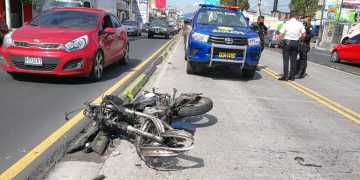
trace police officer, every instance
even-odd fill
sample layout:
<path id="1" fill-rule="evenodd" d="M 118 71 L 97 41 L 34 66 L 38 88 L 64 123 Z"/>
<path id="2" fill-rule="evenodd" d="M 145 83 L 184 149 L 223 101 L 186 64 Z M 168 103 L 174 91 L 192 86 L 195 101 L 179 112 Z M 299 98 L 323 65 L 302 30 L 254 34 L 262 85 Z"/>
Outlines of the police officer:
<path id="1" fill-rule="evenodd" d="M 298 53 L 299 45 L 300 45 L 299 40 L 302 42 L 305 36 L 305 29 L 303 25 L 299 20 L 299 16 L 295 12 L 291 12 L 291 19 L 287 22 L 284 24 L 279 33 L 277 42 L 274 48 L 278 48 L 279 44 L 284 37 L 283 44 L 283 49 L 282 53 L 283 59 L 283 69 L 284 73 L 282 77 L 278 80 L 285 81 L 289 80 L 293 81 L 295 80 L 296 70 L 296 61 Z M 289 73 L 289 58 L 290 60 L 290 67 L 291 65 L 290 72 L 290 76 Z M 299 36 L 301 33 L 301 37 Z"/>
<path id="2" fill-rule="evenodd" d="M 252 23 L 252 25 L 251 26 L 254 31 L 259 35 L 261 42 L 261 49 L 263 52 L 265 45 L 265 36 L 267 35 L 267 31 L 268 29 L 265 25 L 264 23 L 265 17 L 261 15 L 260 15 L 257 20 L 257 22 Z"/>
<path id="3" fill-rule="evenodd" d="M 302 18 L 303 20 L 303 24 L 306 32 L 304 40 L 304 42 L 300 44 L 300 49 L 299 56 L 300 54 L 299 65 L 299 69 L 298 74 L 294 77 L 297 79 L 303 78 L 305 77 L 305 73 L 307 66 L 307 55 L 310 49 L 310 46 L 311 38 L 314 37 L 313 27 L 310 23 L 311 21 L 309 16 L 306 16 Z"/>

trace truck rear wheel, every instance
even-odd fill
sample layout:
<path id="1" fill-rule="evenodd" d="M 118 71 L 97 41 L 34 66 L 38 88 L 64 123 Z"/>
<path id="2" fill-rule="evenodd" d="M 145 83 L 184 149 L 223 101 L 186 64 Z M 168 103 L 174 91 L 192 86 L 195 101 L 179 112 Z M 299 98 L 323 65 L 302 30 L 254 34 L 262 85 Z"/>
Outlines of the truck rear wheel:
<path id="1" fill-rule="evenodd" d="M 187 74 L 195 74 L 196 72 L 196 64 L 192 63 L 194 62 L 187 61 L 187 69 L 186 70 Z"/>

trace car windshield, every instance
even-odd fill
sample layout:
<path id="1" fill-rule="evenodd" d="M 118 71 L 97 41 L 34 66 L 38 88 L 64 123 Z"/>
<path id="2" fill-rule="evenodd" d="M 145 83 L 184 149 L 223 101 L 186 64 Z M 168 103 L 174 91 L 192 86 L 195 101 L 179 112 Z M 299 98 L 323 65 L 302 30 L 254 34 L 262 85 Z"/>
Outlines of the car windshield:
<path id="1" fill-rule="evenodd" d="M 99 17 L 99 15 L 95 13 L 86 12 L 70 10 L 48 10 L 43 13 L 34 19 L 28 24 L 34 26 L 53 27 L 70 28 L 79 29 L 91 29 L 96 28 Z"/>
<path id="2" fill-rule="evenodd" d="M 136 26 L 137 22 L 136 24 L 136 21 L 125 21 L 123 24 L 125 25 Z"/>
<path id="3" fill-rule="evenodd" d="M 157 22 L 150 23 L 152 24 L 149 26 L 156 27 L 168 27 L 168 26 L 166 22 L 157 21 Z"/>
<path id="4" fill-rule="evenodd" d="M 208 25 L 224 26 L 231 27 L 247 27 L 247 25 L 246 21 L 242 15 L 238 13 L 222 11 L 210 10 L 206 10 L 208 11 L 201 11 L 198 16 L 197 20 L 197 24 Z"/>

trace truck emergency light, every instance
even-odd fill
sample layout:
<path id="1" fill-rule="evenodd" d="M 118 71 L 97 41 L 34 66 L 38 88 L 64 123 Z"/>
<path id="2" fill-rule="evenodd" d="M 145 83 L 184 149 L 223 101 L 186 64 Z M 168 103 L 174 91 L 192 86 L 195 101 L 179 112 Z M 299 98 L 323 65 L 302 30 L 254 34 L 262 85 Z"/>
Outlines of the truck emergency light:
<path id="1" fill-rule="evenodd" d="M 240 9 L 240 7 L 238 6 L 225 6 L 223 5 L 217 6 L 210 4 L 199 4 L 199 6 L 204 7 L 215 8 L 219 8 L 233 10 L 239 11 Z"/>

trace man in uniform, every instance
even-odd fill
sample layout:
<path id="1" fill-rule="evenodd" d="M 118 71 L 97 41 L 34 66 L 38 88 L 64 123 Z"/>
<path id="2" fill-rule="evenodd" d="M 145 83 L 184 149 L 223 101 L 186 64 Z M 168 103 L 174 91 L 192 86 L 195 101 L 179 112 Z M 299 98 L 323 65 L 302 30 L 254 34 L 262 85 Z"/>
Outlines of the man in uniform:
<path id="1" fill-rule="evenodd" d="M 307 66 L 307 55 L 310 50 L 310 46 L 311 38 L 314 37 L 313 27 L 310 23 L 311 21 L 309 16 L 302 17 L 304 26 L 306 32 L 305 36 L 304 41 L 301 45 L 300 43 L 300 49 L 299 56 L 300 54 L 299 65 L 300 65 L 298 73 L 295 77 L 297 79 L 303 78 L 305 77 L 305 73 Z"/>
<path id="2" fill-rule="evenodd" d="M 282 53 L 283 57 L 283 69 L 284 73 L 282 77 L 278 80 L 285 81 L 289 80 L 293 81 L 295 80 L 296 70 L 296 62 L 298 53 L 299 45 L 300 45 L 299 40 L 302 41 L 305 36 L 305 29 L 303 25 L 299 20 L 299 16 L 294 12 L 292 12 L 291 15 L 291 19 L 287 22 L 284 24 L 279 33 L 277 42 L 274 48 L 278 48 L 279 44 L 283 38 L 284 36 L 283 45 L 283 49 Z M 290 72 L 290 76 L 289 73 L 289 58 L 290 60 L 290 67 L 291 65 Z M 301 37 L 299 36 L 301 33 Z"/>
<path id="3" fill-rule="evenodd" d="M 264 21 L 265 17 L 261 15 L 260 15 L 257 20 L 257 22 L 252 23 L 252 25 L 251 26 L 254 31 L 259 35 L 261 42 L 261 49 L 263 52 L 265 45 L 265 36 L 266 38 L 268 28 L 264 25 Z"/>

